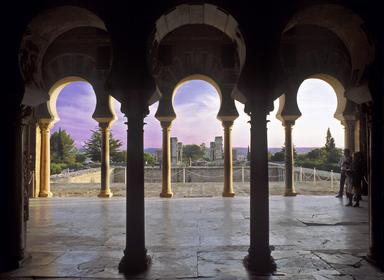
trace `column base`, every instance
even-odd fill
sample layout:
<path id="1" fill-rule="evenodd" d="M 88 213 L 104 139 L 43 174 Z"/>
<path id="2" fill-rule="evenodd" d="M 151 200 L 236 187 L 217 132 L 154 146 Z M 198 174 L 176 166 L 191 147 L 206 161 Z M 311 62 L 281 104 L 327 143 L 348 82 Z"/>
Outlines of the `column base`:
<path id="1" fill-rule="evenodd" d="M 114 195 L 113 194 L 110 190 L 101 190 L 99 194 L 98 195 L 99 198 L 110 198 Z"/>
<path id="2" fill-rule="evenodd" d="M 286 190 L 284 194 L 284 196 L 297 196 L 298 193 L 294 191 L 288 190 Z"/>
<path id="3" fill-rule="evenodd" d="M 276 264 L 272 256 L 266 257 L 253 257 L 253 258 L 249 255 L 247 255 L 243 260 L 243 264 L 247 270 L 251 272 L 252 274 L 253 275 L 268 276 L 273 274 L 276 270 Z"/>
<path id="4" fill-rule="evenodd" d="M 380 259 L 380 257 L 375 254 L 371 253 L 373 252 L 368 252 L 368 253 L 365 258 L 368 262 L 377 267 L 378 267 L 384 271 L 384 260 Z"/>
<path id="5" fill-rule="evenodd" d="M 173 196 L 173 192 L 169 192 L 165 193 L 161 192 L 163 193 L 160 193 L 160 197 L 165 198 L 172 198 Z"/>
<path id="6" fill-rule="evenodd" d="M 31 259 L 31 255 L 29 254 L 25 254 L 25 256 L 20 259 L 19 259 L 15 257 L 11 258 L 7 257 L 6 259 L 0 258 L 0 272 L 7 272 L 18 269 L 23 267 L 25 263 L 29 261 Z"/>
<path id="7" fill-rule="evenodd" d="M 235 195 L 235 193 L 233 192 L 223 192 L 222 195 L 224 197 L 234 197 Z"/>
<path id="8" fill-rule="evenodd" d="M 121 260 L 118 267 L 119 273 L 126 275 L 138 274 L 146 271 L 150 265 L 151 263 L 151 257 L 146 254 L 146 249 L 145 252 L 144 256 L 140 258 L 135 256 L 129 255 L 129 256 L 125 254 Z"/>
<path id="9" fill-rule="evenodd" d="M 38 197 L 45 198 L 51 198 L 53 195 L 53 193 L 49 191 L 47 192 L 40 192 L 38 196 Z"/>

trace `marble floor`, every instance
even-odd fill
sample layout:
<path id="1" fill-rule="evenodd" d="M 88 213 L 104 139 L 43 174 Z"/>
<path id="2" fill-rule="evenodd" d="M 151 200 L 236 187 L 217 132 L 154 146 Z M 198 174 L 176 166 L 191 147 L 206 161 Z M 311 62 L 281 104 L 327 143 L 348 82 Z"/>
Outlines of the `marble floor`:
<path id="1" fill-rule="evenodd" d="M 270 196 L 270 242 L 273 247 L 273 256 L 277 264 L 276 274 L 270 277 L 260 277 L 249 275 L 242 265 L 242 259 L 247 253 L 249 241 L 249 197 L 223 198 L 187 198 L 165 199 L 152 198 L 146 199 L 146 240 L 148 252 L 152 257 L 152 264 L 148 272 L 128 279 L 314 279 L 318 280 L 335 279 L 345 280 L 354 279 L 384 279 L 384 275 L 368 263 L 365 258 L 368 246 L 367 198 L 360 208 L 344 207 L 345 202 L 332 196 L 302 196 L 292 197 Z M 23 268 L 9 273 L 0 275 L 1 279 L 103 279 L 128 278 L 118 273 L 117 268 L 124 247 L 125 233 L 125 198 L 115 197 L 111 199 L 85 198 L 68 198 L 32 199 L 30 203 L 30 220 L 28 224 L 28 250 L 31 256 Z"/>

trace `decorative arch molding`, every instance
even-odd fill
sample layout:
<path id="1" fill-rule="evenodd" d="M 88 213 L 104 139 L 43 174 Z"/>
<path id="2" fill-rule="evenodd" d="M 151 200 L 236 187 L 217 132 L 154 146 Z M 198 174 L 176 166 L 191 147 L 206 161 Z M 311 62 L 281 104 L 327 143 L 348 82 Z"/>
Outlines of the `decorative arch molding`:
<path id="1" fill-rule="evenodd" d="M 46 93 L 46 86 L 44 82 L 43 68 L 44 58 L 49 48 L 56 39 L 63 34 L 71 30 L 82 27 L 92 27 L 106 32 L 107 30 L 103 21 L 96 15 L 92 12 L 86 9 L 74 6 L 60 6 L 45 11 L 33 18 L 27 27 L 22 40 L 19 53 L 19 64 L 21 73 L 25 82 L 26 87 L 23 100 L 23 104 L 35 106 L 46 101 L 50 97 Z"/>
<path id="2" fill-rule="evenodd" d="M 91 84 L 95 84 L 97 80 L 96 63 L 95 59 L 93 57 L 86 55 L 77 53 L 73 53 L 69 54 L 68 53 L 57 56 L 45 65 L 43 74 L 45 83 L 48 88 L 53 88 L 59 79 L 59 81 L 69 79 L 65 77 L 85 77 L 83 78 L 79 78 L 79 81 L 86 81 Z"/>
<path id="3" fill-rule="evenodd" d="M 183 26 L 197 24 L 202 24 L 211 26 L 221 31 L 229 37 L 236 44 L 240 65 L 244 65 L 246 54 L 246 48 L 244 39 L 237 22 L 234 17 L 227 12 L 215 5 L 205 3 L 203 4 L 184 4 L 177 6 L 167 13 L 162 15 L 156 22 L 156 27 L 150 40 L 150 45 L 149 49 L 152 49 L 160 44 L 163 38 L 173 31 Z"/>
<path id="4" fill-rule="evenodd" d="M 297 94 L 299 88 L 305 80 L 310 79 L 318 79 L 323 81 L 329 84 L 333 89 L 336 95 L 337 101 L 337 106 L 334 115 L 334 117 L 342 123 L 346 120 L 345 119 L 350 117 L 350 110 L 353 106 L 353 102 L 349 101 L 348 100 L 345 95 L 345 87 L 341 81 L 333 76 L 328 74 L 320 73 L 309 75 L 308 76 L 298 81 L 291 86 L 291 90 L 279 97 L 279 108 L 276 116 L 281 122 L 288 121 L 296 121 L 301 115 L 299 107 L 297 103 Z"/>
<path id="5" fill-rule="evenodd" d="M 286 79 L 290 81 L 294 80 L 297 81 L 304 80 L 309 76 L 316 73 L 326 73 L 335 77 L 347 85 L 351 84 L 352 69 L 351 58 L 348 50 L 337 35 L 325 28 L 315 25 L 302 25 L 292 28 L 283 34 L 281 40 L 281 56 L 285 73 L 286 73 Z"/>
<path id="6" fill-rule="evenodd" d="M 341 122 L 344 120 L 344 113 L 348 102 L 346 97 L 345 96 L 345 86 L 336 78 L 331 75 L 319 73 L 320 74 L 315 74 L 308 77 L 307 79 L 318 79 L 322 80 L 330 85 L 333 89 L 336 95 L 337 99 L 337 105 L 336 110 L 334 114 L 334 117 Z"/>
<path id="7" fill-rule="evenodd" d="M 159 101 L 159 105 L 155 117 L 161 121 L 171 121 L 175 119 L 176 115 L 173 106 L 173 101 L 175 94 L 178 90 L 181 87 L 187 82 L 193 80 L 200 80 L 204 81 L 208 83 L 214 87 L 220 99 L 220 108 L 217 117 L 219 119 L 222 121 L 236 119 L 239 115 L 236 108 L 234 103 L 234 99 L 232 99 L 231 94 L 233 87 L 228 88 L 224 85 L 225 86 L 220 86 L 213 78 L 208 75 L 202 74 L 192 74 L 182 78 L 176 83 L 171 87 L 166 90 L 162 95 Z"/>
<path id="8" fill-rule="evenodd" d="M 351 10 L 338 4 L 320 4 L 310 6 L 298 12 L 291 18 L 283 32 L 284 33 L 296 26 L 303 25 L 315 25 L 326 28 L 336 34 L 344 44 L 348 50 L 351 58 L 351 79 L 353 84 L 357 85 L 362 78 L 366 68 L 374 59 L 374 47 L 371 43 L 369 38 L 363 27 L 365 22 L 356 14 Z"/>
<path id="9" fill-rule="evenodd" d="M 59 95 L 64 88 L 70 84 L 74 82 L 85 82 L 91 85 L 90 81 L 78 76 L 68 76 L 58 81 L 52 85 L 48 93 L 49 95 L 49 99 L 46 103 L 40 104 L 37 108 L 36 117 L 40 122 L 54 124 L 60 120 L 59 116 L 57 112 L 57 99 Z M 96 89 L 95 93 L 96 99 L 96 104 L 95 111 L 92 116 L 95 120 L 99 122 L 114 121 L 116 118 L 116 113 L 113 105 L 115 100 L 110 96 L 106 96 L 105 94 L 99 94 Z"/>

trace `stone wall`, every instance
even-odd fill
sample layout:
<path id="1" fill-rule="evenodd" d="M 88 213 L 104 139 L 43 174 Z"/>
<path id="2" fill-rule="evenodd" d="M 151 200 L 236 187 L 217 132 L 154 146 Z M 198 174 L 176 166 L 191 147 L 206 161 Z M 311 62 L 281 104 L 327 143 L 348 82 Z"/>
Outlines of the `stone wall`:
<path id="1" fill-rule="evenodd" d="M 60 174 L 54 175 L 51 176 L 51 183 L 101 183 L 101 172 L 100 168 L 91 168 L 93 169 L 79 170 L 79 171 Z M 114 168 L 111 168 L 110 171 L 111 179 L 114 175 Z M 113 182 L 113 179 L 110 180 Z"/>
<path id="2" fill-rule="evenodd" d="M 203 167 L 201 166 L 193 166 L 191 167 L 176 167 L 171 169 L 172 182 L 183 182 L 185 177 L 185 182 L 223 182 L 224 178 L 224 171 L 222 166 Z M 51 176 L 51 183 L 100 183 L 100 177 L 101 173 L 100 168 L 94 168 L 63 174 L 55 175 Z M 244 182 L 250 182 L 250 170 L 249 166 L 233 166 L 233 182 L 242 182 L 244 173 Z M 283 165 L 269 164 L 269 181 L 284 181 L 285 175 L 285 170 Z M 150 183 L 157 183 L 161 182 L 161 167 L 145 167 L 145 182 Z M 125 183 L 126 174 L 125 171 L 125 167 L 113 167 L 111 170 L 111 183 Z M 313 181 L 313 170 L 304 168 L 301 170 L 304 174 L 302 179 L 305 181 Z M 330 173 L 325 171 L 320 171 L 316 171 L 317 180 L 330 180 Z M 299 181 L 300 173 L 300 168 L 296 167 L 294 175 L 296 181 Z M 335 181 L 341 176 L 337 173 L 333 174 Z"/>
<path id="3" fill-rule="evenodd" d="M 184 177 L 185 175 L 185 182 L 222 182 L 224 179 L 224 171 L 222 166 L 214 167 L 193 167 L 180 167 L 172 168 L 171 171 L 172 182 L 183 182 Z M 145 167 L 145 182 L 154 183 L 161 182 L 161 167 Z M 123 182 L 125 181 L 125 168 L 121 167 L 116 168 L 112 176 L 111 175 L 111 180 L 116 183 Z M 278 181 L 283 179 L 283 170 L 278 168 L 270 167 L 269 169 L 270 181 Z M 233 169 L 233 182 L 241 182 L 242 180 L 243 167 L 239 166 L 235 166 Z M 248 165 L 244 169 L 244 181 L 250 181 L 250 170 Z"/>

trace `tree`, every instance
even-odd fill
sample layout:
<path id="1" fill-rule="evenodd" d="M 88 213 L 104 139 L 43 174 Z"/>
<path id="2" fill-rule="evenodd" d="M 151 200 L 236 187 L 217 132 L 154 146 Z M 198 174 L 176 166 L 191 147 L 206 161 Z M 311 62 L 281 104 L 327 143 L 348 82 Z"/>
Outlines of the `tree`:
<path id="1" fill-rule="evenodd" d="M 329 127 L 327 130 L 326 138 L 326 142 L 324 148 L 327 154 L 327 162 L 330 163 L 337 163 L 341 155 L 341 151 L 335 147 L 335 141 L 331 134 Z"/>
<path id="2" fill-rule="evenodd" d="M 189 161 L 190 157 L 193 160 L 203 159 L 204 153 L 199 145 L 193 144 L 191 145 L 184 145 L 183 148 L 183 156 L 184 160 Z"/>
<path id="3" fill-rule="evenodd" d="M 335 143 L 335 141 L 331 134 L 330 129 L 329 127 L 327 130 L 326 138 L 325 149 L 327 152 L 331 152 L 332 151 L 336 148 Z"/>
<path id="4" fill-rule="evenodd" d="M 74 164 L 76 161 L 76 156 L 77 150 L 74 144 L 74 140 L 71 137 L 66 131 L 59 128 L 59 130 L 55 132 L 51 135 L 50 140 L 51 159 L 53 163 L 57 163 Z"/>
<path id="5" fill-rule="evenodd" d="M 100 161 L 101 159 L 102 136 L 101 130 L 100 128 L 99 129 L 91 130 L 92 132 L 91 138 L 86 141 L 84 146 L 85 154 L 93 161 Z M 110 131 L 109 141 L 110 157 L 112 161 L 118 161 L 121 157 L 121 155 L 119 155 L 120 150 L 119 149 L 122 145 L 121 141 L 117 139 L 114 139 L 112 134 Z"/>
<path id="6" fill-rule="evenodd" d="M 285 160 L 285 150 L 286 150 L 285 146 L 286 145 L 282 146 L 281 151 L 274 153 L 276 154 L 271 155 L 271 161 L 281 162 Z M 295 160 L 297 157 L 297 152 L 295 147 L 293 144 L 293 156 Z"/>
<path id="7" fill-rule="evenodd" d="M 154 156 L 150 153 L 145 152 L 144 155 L 145 166 L 146 165 L 154 165 L 156 161 L 155 160 Z"/>
<path id="8" fill-rule="evenodd" d="M 271 161 L 280 162 L 284 161 L 285 159 L 285 145 L 284 145 L 279 152 L 277 152 L 271 156 Z"/>

